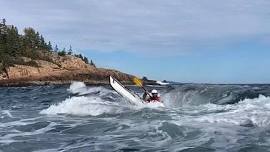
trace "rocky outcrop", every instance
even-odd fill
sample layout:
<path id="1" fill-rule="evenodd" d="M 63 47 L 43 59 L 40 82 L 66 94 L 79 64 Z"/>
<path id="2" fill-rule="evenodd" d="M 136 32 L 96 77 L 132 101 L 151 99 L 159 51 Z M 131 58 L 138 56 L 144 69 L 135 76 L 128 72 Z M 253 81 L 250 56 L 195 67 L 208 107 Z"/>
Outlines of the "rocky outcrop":
<path id="1" fill-rule="evenodd" d="M 22 58 L 26 63 L 30 63 L 33 65 L 19 65 L 15 64 L 15 65 L 5 69 L 5 72 L 0 73 L 0 85 L 9 86 L 15 85 L 40 84 L 56 83 L 58 84 L 69 83 L 72 81 L 82 81 L 93 84 L 100 83 L 108 83 L 108 77 L 111 75 L 124 82 L 129 83 L 132 76 L 115 70 L 106 69 L 100 68 L 96 68 L 86 63 L 81 59 L 71 55 L 59 56 L 57 54 L 53 54 L 49 61 L 41 60 L 33 60 L 29 58 L 23 57 Z"/>

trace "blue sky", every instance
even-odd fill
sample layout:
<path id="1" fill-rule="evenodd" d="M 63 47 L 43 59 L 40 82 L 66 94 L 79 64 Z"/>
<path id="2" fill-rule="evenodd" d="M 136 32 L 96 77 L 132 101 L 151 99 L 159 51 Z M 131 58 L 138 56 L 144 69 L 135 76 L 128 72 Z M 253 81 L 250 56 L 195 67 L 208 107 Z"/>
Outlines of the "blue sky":
<path id="1" fill-rule="evenodd" d="M 26 27 L 33 27 L 54 43 L 67 48 L 70 44 L 78 52 L 94 60 L 99 67 L 107 67 L 116 69 L 139 76 L 146 76 L 153 79 L 168 80 L 183 82 L 220 83 L 270 83 L 270 71 L 266 69 L 270 66 L 270 0 L 264 0 L 186 0 L 78 0 L 74 1 L 68 0 L 41 0 L 37 1 L 31 0 L 0 0 L 0 18 L 6 18 L 9 24 L 17 25 L 20 30 Z"/>

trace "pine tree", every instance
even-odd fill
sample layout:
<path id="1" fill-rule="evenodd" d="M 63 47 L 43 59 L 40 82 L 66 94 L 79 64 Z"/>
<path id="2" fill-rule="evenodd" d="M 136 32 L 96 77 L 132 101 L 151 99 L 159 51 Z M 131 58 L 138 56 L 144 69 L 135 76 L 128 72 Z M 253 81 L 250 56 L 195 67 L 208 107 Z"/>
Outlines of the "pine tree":
<path id="1" fill-rule="evenodd" d="M 55 45 L 54 50 L 56 52 L 60 51 L 59 50 L 57 45 Z"/>
<path id="2" fill-rule="evenodd" d="M 6 26 L 6 19 L 4 17 L 2 21 L 4 26 L 5 24 Z"/>
<path id="3" fill-rule="evenodd" d="M 52 50 L 52 46 L 50 41 L 49 40 L 47 47 L 48 51 L 51 51 Z"/>
<path id="4" fill-rule="evenodd" d="M 83 60 L 84 59 L 82 55 L 80 54 L 75 54 L 74 56 L 79 58 Z"/>
<path id="5" fill-rule="evenodd" d="M 36 40 L 37 42 L 36 37 L 36 33 L 34 29 L 32 28 L 25 28 L 24 31 L 24 42 L 26 49 L 34 49 L 36 45 Z"/>
<path id="6" fill-rule="evenodd" d="M 90 61 L 90 65 L 94 66 L 95 68 L 96 66 L 92 60 Z"/>
<path id="7" fill-rule="evenodd" d="M 68 55 L 72 55 L 72 47 L 71 44 L 68 51 Z"/>
<path id="8" fill-rule="evenodd" d="M 45 41 L 43 36 L 41 35 L 40 34 L 39 43 L 39 48 L 42 49 L 47 49 L 47 45 Z"/>
<path id="9" fill-rule="evenodd" d="M 88 58 L 87 57 L 83 57 L 83 61 L 87 64 L 89 64 Z"/>
<path id="10" fill-rule="evenodd" d="M 19 58 L 23 56 L 25 57 L 29 57 L 33 59 L 36 59 L 49 60 L 48 53 L 44 52 L 45 51 L 52 51 L 52 45 L 50 41 L 47 44 L 43 36 L 32 28 L 26 28 L 24 29 L 24 33 L 25 34 L 21 35 L 18 33 L 18 29 L 14 26 L 10 27 L 5 25 L 5 20 L 3 20 L 3 21 L 0 25 L 0 73 L 6 67 L 10 66 L 14 64 L 26 64 Z M 63 56 L 64 56 L 68 53 L 70 55 L 74 54 L 73 53 L 72 47 L 70 44 L 68 51 L 68 52 L 66 52 L 66 48 L 62 48 L 64 49 L 60 52 L 59 49 L 57 45 L 55 45 L 54 50 L 54 51 L 58 52 L 58 55 Z M 73 55 L 81 59 L 87 64 L 89 64 L 89 59 L 81 54 L 75 54 Z M 95 67 L 94 63 L 91 59 L 90 64 L 91 65 Z"/>
<path id="11" fill-rule="evenodd" d="M 38 49 L 42 48 L 41 44 L 41 40 L 39 32 L 36 32 L 35 35 L 34 40 L 34 44 L 35 44 L 34 48 Z"/>
<path id="12" fill-rule="evenodd" d="M 12 26 L 11 29 L 8 29 L 7 41 L 6 46 L 7 44 L 6 53 L 9 54 L 9 55 L 14 57 L 19 54 L 20 44 L 19 36 L 18 31 L 16 27 Z"/>
<path id="13" fill-rule="evenodd" d="M 2 30 L 0 32 L 0 62 L 2 65 L 3 68 L 3 61 L 5 57 L 5 53 L 7 45 L 6 44 L 7 40 L 7 36 L 3 31 L 5 27 L 3 26 L 5 25 L 0 25 Z M 0 70 L 1 72 L 1 68 Z"/>

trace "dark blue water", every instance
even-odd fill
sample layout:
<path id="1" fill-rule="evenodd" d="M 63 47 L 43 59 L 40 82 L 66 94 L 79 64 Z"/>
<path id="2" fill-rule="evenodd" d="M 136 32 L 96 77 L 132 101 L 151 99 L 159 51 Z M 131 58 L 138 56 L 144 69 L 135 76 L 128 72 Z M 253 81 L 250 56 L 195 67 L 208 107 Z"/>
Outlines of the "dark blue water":
<path id="1" fill-rule="evenodd" d="M 191 84 L 168 86 L 161 87 L 155 86 L 150 87 L 147 89 L 157 88 L 160 92 L 166 108 L 151 105 L 137 106 L 127 104 L 124 99 L 115 92 L 108 86 L 85 86 L 80 83 L 75 83 L 71 86 L 43 86 L 4 88 L 0 88 L 0 151 L 8 152 L 37 151 L 41 152 L 60 151 L 175 151 L 201 152 L 204 151 L 256 152 L 270 151 L 270 96 L 270 85 L 195 85 Z M 135 93 L 142 94 L 141 90 L 135 87 L 130 87 Z"/>

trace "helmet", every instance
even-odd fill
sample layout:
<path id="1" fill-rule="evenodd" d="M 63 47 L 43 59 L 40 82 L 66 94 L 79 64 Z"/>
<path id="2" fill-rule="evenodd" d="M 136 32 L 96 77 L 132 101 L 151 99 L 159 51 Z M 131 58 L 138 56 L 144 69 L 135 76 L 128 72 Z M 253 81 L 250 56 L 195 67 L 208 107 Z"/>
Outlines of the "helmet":
<path id="1" fill-rule="evenodd" d="M 153 94 L 157 94 L 158 92 L 158 91 L 154 89 L 150 92 Z"/>

